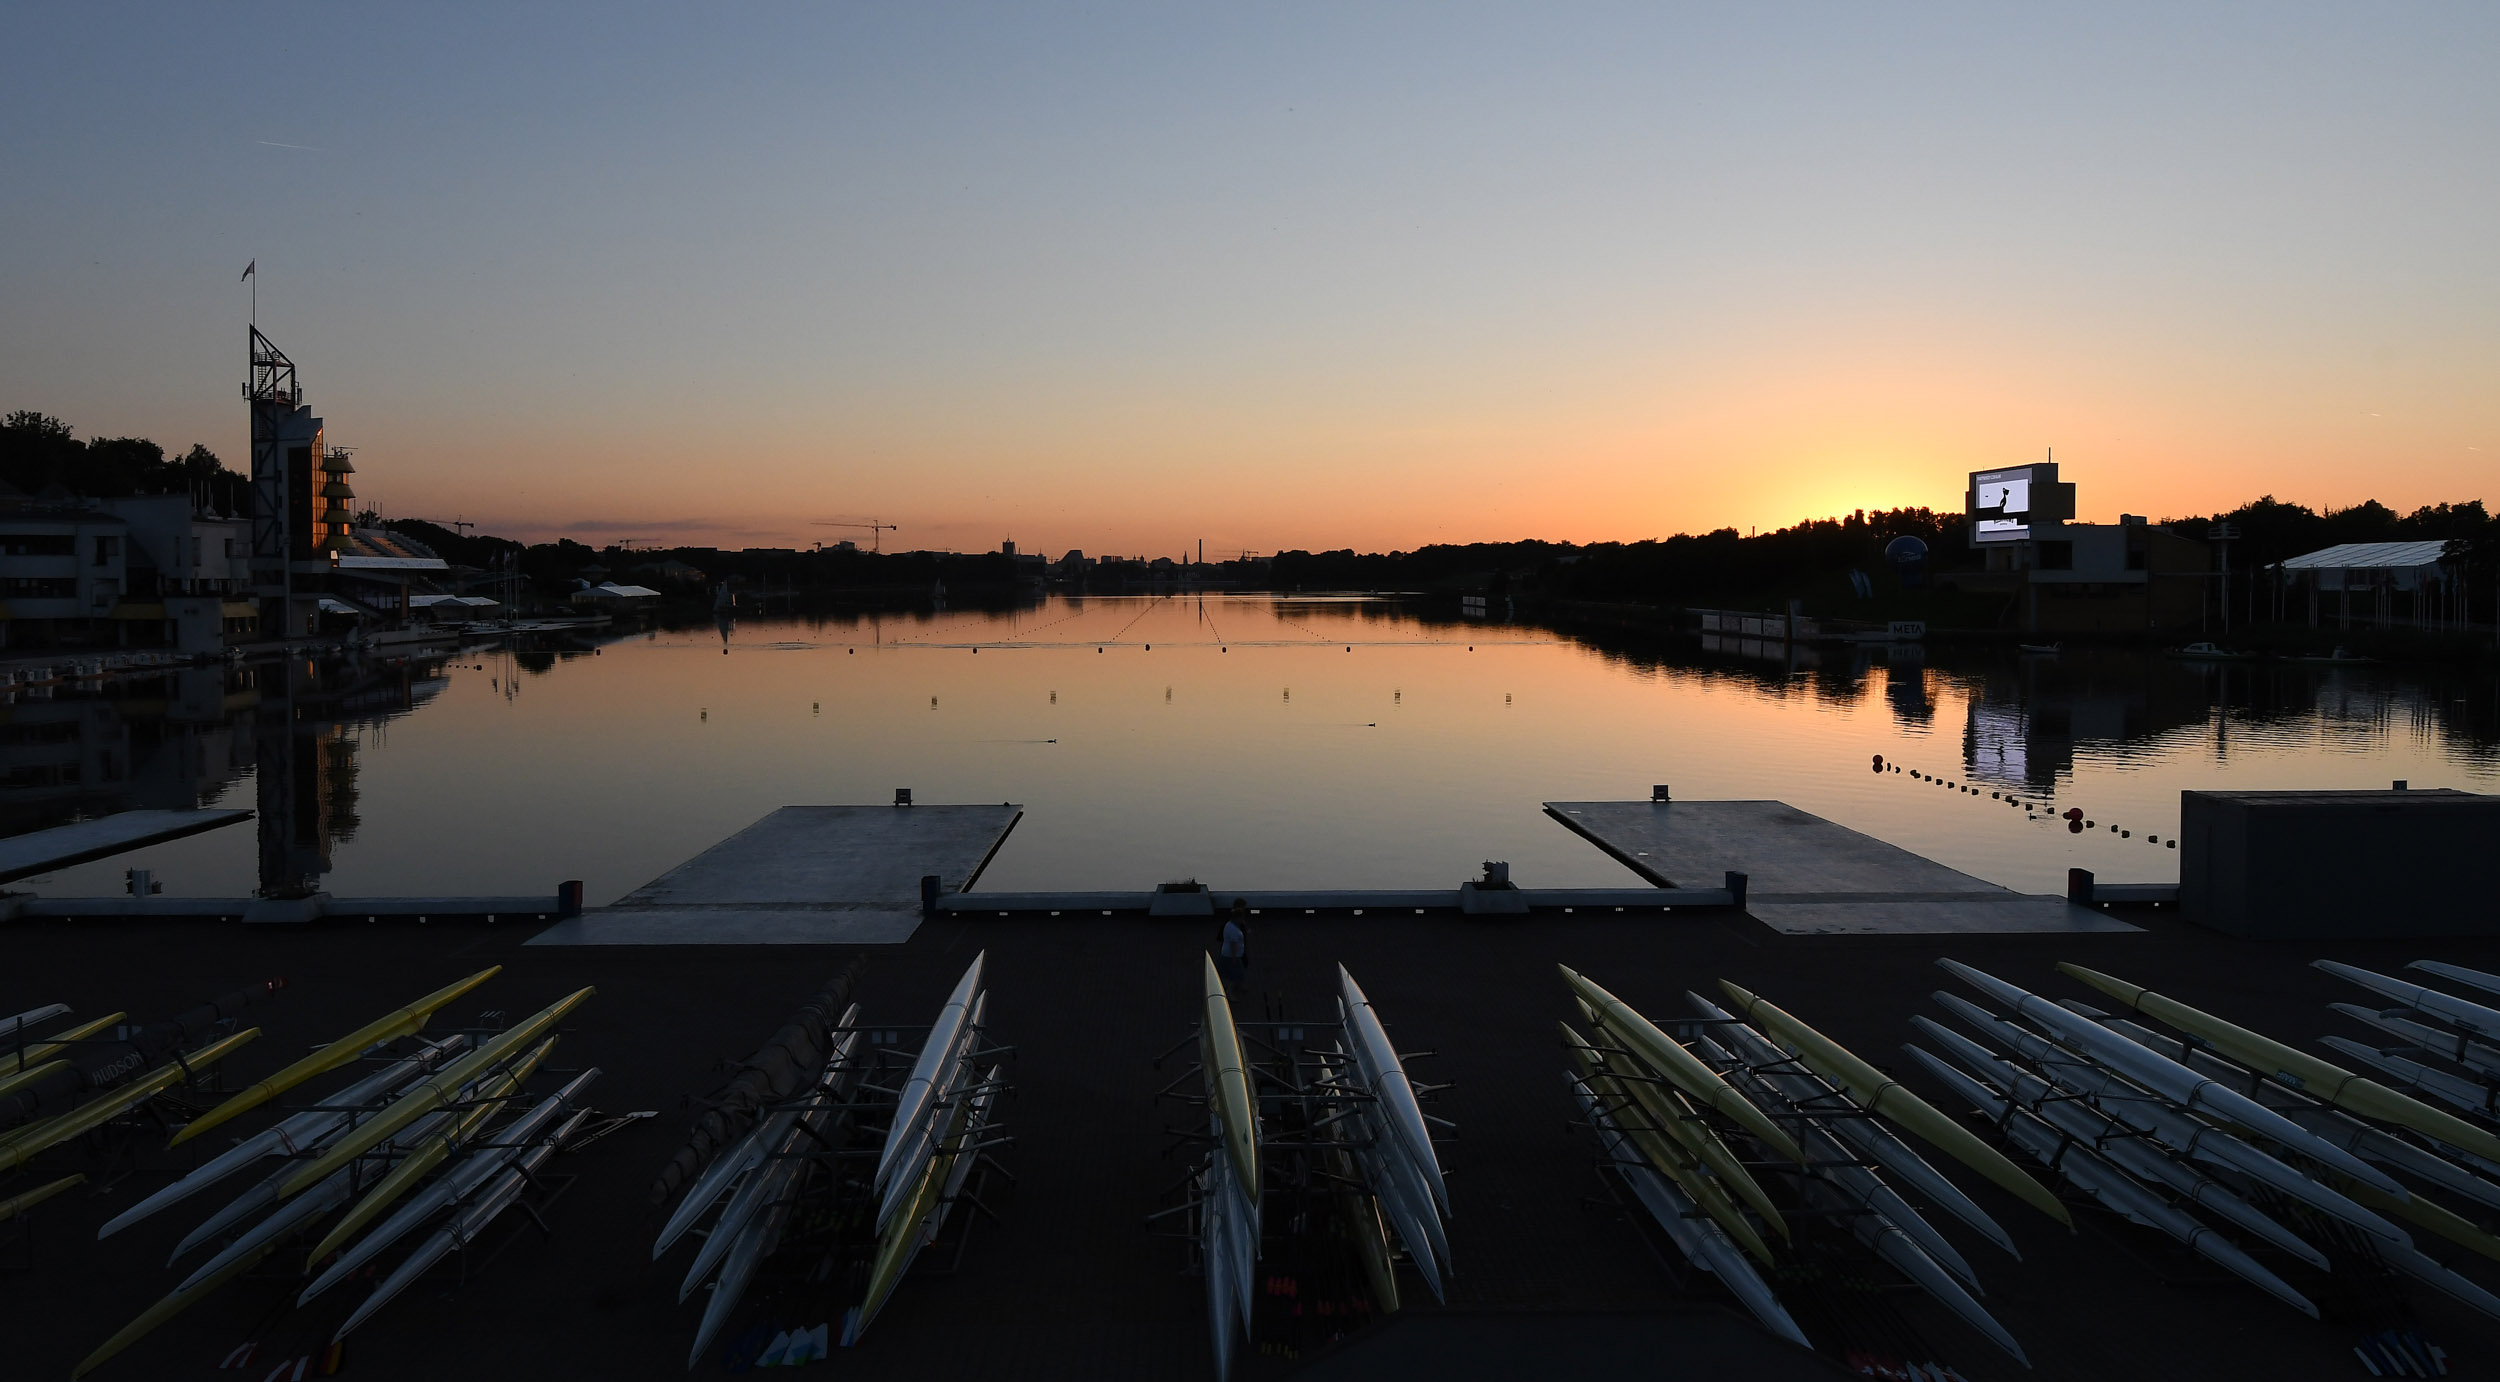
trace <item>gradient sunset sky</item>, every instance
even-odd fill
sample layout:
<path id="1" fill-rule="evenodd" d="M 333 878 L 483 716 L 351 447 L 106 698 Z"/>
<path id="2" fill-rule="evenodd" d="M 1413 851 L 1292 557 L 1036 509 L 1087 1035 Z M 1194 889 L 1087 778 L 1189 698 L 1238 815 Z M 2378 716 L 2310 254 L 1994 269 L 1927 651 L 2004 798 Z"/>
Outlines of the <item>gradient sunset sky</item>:
<path id="1" fill-rule="evenodd" d="M 880 514 L 897 546 L 1173 554 L 1504 539 L 1625 539 L 1903 504 L 1958 505 L 1964 471 L 2056 454 L 2090 518 L 2213 511 L 2265 492 L 2319 506 L 2500 496 L 2500 4 L 2451 5 L 1323 6 L 26 6 L 0 22 L 11 74 L 0 86 L 0 404 L 245 461 L 243 265 L 259 261 L 259 313 L 386 514 L 470 519 L 506 536 L 789 546 L 844 536 L 806 519 Z"/>

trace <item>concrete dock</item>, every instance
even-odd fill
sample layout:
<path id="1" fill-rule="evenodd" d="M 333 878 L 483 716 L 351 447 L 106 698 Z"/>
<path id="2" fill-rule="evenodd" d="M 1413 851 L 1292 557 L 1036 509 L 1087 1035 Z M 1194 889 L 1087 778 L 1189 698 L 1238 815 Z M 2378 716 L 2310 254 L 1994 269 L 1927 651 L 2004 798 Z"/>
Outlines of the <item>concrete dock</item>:
<path id="1" fill-rule="evenodd" d="M 923 918 L 920 878 L 936 874 L 947 894 L 969 888 L 1023 814 L 1017 805 L 791 806 L 780 809 L 608 906 L 559 923 L 530 942 L 542 946 L 617 945 L 901 944 L 909 939 Z"/>
<path id="2" fill-rule="evenodd" d="M 1547 802 L 1546 813 L 1661 888 L 1719 879 L 1730 870 L 1750 877 L 1746 911 L 1766 925 L 1785 933 L 1898 935 L 2126 931 L 2137 928 L 2062 897 L 2020 894 L 1775 800 Z"/>
<path id="3" fill-rule="evenodd" d="M 188 836 L 250 819 L 253 813 L 247 810 L 133 810 L 0 839 L 0 882 L 6 882 Z"/>

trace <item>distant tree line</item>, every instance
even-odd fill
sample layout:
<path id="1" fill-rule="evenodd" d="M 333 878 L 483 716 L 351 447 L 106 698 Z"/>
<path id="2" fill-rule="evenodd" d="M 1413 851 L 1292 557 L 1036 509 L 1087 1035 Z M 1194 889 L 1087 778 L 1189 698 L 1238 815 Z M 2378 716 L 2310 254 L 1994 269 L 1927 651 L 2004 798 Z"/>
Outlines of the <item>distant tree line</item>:
<path id="1" fill-rule="evenodd" d="M 1478 592 L 1658 606 L 1757 605 L 1779 596 L 1830 587 L 1854 569 L 1878 578 L 1890 572 L 1884 549 L 1899 536 L 1916 537 L 1926 544 L 1929 571 L 1971 569 L 1984 559 L 1968 542 L 1968 522 L 1960 511 L 1909 507 L 1812 520 L 1748 537 L 1731 528 L 1632 542 L 1577 544 L 1537 541 L 1431 546 L 1385 553 L 1287 551 L 1274 558 L 1271 581 L 1278 589 Z M 2494 582 L 2500 579 L 2500 523 L 2480 500 L 2429 505 L 2403 515 L 2375 501 L 2321 512 L 2268 495 L 2226 513 L 2161 520 L 2161 527 L 2203 542 L 2222 521 L 2234 525 L 2231 568 L 2244 573 L 2341 543 L 2437 540 L 2465 574 L 2479 618 L 2489 616 Z"/>
<path id="2" fill-rule="evenodd" d="M 1578 544 L 1537 541 L 1428 546 L 1409 552 L 1359 555 L 1350 551 L 1281 553 L 1274 559 L 1272 583 L 1283 589 L 1473 590 L 1493 594 L 1534 593 L 1590 601 L 1684 604 L 1748 597 L 1854 567 L 1871 571 L 1883 562 L 1883 548 L 1894 539 L 1908 535 L 1928 544 L 1931 564 L 1965 565 L 1969 560 L 1963 516 L 1920 508 L 1852 512 L 1747 537 L 1732 528 L 1639 541 Z"/>
<path id="3" fill-rule="evenodd" d="M 2337 544 L 2437 540 L 2447 543 L 2450 560 L 2463 560 L 2473 572 L 2486 577 L 2500 570 L 2500 524 L 2480 500 L 2424 506 L 2402 515 L 2375 500 L 2321 512 L 2266 495 L 2225 514 L 2165 520 L 2164 525 L 2185 536 L 2207 541 L 2215 525 L 2228 521 L 2237 534 L 2231 546 L 2231 566 L 2236 570 L 2257 569 Z"/>
<path id="4" fill-rule="evenodd" d="M 693 596 L 724 582 L 747 590 L 798 591 L 886 589 L 926 592 L 942 582 L 971 594 L 984 586 L 1003 586 L 1015 579 L 1011 561 L 1000 555 L 913 552 L 886 554 L 839 549 L 763 549 L 593 547 L 569 538 L 528 546 L 510 539 L 460 533 L 423 520 L 393 519 L 379 525 L 420 542 L 453 564 L 488 570 L 516 569 L 535 588 L 548 593 L 566 592 L 592 577 L 656 588 L 665 594 Z"/>
<path id="5" fill-rule="evenodd" d="M 226 468 L 214 451 L 196 442 L 182 457 L 169 459 L 163 447 L 150 439 L 132 437 L 76 439 L 71 426 L 57 417 L 20 409 L 0 418 L 0 481 L 24 496 L 64 495 L 81 498 L 113 498 L 182 492 L 221 512 L 241 514 L 248 502 L 248 477 Z"/>

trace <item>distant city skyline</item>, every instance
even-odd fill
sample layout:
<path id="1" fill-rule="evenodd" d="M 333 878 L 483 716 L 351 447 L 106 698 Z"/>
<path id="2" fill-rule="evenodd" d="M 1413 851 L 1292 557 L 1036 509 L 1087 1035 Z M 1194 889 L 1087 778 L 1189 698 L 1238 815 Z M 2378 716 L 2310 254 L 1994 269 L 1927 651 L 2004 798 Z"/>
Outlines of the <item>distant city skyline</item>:
<path id="1" fill-rule="evenodd" d="M 334 442 L 358 447 L 358 492 L 399 516 L 466 519 L 504 537 L 788 547 L 852 536 L 806 520 L 870 514 L 897 525 L 885 547 L 1174 555 L 1540 538 L 1586 541 L 1777 526 L 1865 507 L 1957 505 L 1965 471 L 2056 455 L 2090 519 L 2218 511 L 2265 493 L 2317 507 L 2488 498 L 2500 434 L 2499 10 L 2458 6 L 2148 6 L 2061 13 L 1985 8 L 1269 7 L 1253 12 L 928 6 L 698 13 L 667 8 L 347 12 L 314 6 L 55 8 L 12 18 L 18 69 L 0 95 L 12 176 L 0 201 L 0 405 L 244 462 L 245 263 L 258 262 L 259 324 L 293 358 Z"/>

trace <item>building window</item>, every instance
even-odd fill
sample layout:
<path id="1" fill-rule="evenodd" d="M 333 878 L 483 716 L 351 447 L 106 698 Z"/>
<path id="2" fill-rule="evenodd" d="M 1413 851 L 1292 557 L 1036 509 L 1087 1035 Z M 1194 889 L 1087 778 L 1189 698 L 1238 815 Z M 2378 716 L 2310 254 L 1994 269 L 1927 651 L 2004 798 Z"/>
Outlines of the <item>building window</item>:
<path id="1" fill-rule="evenodd" d="M 2039 570 L 2062 571 L 2072 570 L 2074 562 L 2074 543 L 2070 540 L 2060 541 L 2044 541 L 2036 543 L 2035 566 Z"/>
<path id="2" fill-rule="evenodd" d="M 240 555 L 240 540 L 233 537 L 227 537 L 224 544 L 225 556 L 230 560 Z"/>
<path id="3" fill-rule="evenodd" d="M 9 577 L 0 580 L 0 593 L 12 598 L 53 599 L 74 599 L 77 593 L 77 582 L 75 578 L 26 577 Z"/>
<path id="4" fill-rule="evenodd" d="M 99 536 L 94 539 L 94 549 L 93 564 L 100 567 L 111 565 L 118 555 L 119 549 L 119 538 L 110 536 Z"/>
<path id="5" fill-rule="evenodd" d="M 75 556 L 75 539 L 69 534 L 0 534 L 0 556 Z"/>

